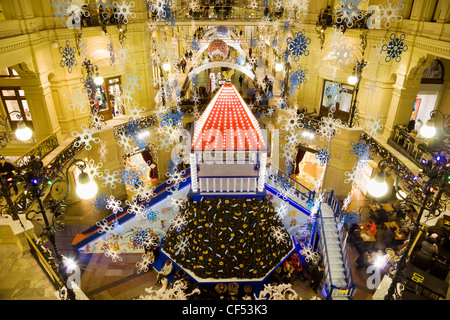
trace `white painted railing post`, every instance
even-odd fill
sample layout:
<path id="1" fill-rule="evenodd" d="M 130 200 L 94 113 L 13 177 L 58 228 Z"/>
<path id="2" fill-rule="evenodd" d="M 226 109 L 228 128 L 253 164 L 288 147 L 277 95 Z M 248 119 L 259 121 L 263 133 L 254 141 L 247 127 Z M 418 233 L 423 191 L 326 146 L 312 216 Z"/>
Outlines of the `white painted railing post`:
<path id="1" fill-rule="evenodd" d="M 196 155 L 195 153 L 191 153 L 190 155 L 190 159 L 191 177 L 191 185 L 193 193 L 198 191 L 198 185 L 197 166 L 197 160 Z"/>
<path id="2" fill-rule="evenodd" d="M 267 158 L 267 154 L 266 152 L 262 152 L 260 155 L 259 175 L 258 180 L 258 186 L 257 188 L 259 192 L 263 192 L 264 190 L 264 185 L 266 173 Z"/>

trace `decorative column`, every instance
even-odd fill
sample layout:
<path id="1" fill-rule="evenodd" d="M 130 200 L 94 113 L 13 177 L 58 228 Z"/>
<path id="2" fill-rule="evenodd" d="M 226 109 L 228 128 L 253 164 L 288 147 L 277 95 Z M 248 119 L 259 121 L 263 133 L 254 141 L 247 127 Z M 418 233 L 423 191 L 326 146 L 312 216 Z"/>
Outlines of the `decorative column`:
<path id="1" fill-rule="evenodd" d="M 407 125 L 410 119 L 416 97 L 420 87 L 407 88 L 399 87 L 398 85 L 394 85 L 394 90 L 392 94 L 392 98 L 388 114 L 386 121 L 385 129 L 383 135 L 388 140 L 391 136 L 395 126 L 400 124 Z"/>
<path id="2" fill-rule="evenodd" d="M 190 153 L 190 159 L 191 177 L 191 186 L 192 190 L 194 193 L 198 192 L 198 184 L 197 165 L 197 158 L 195 153 Z"/>
<path id="3" fill-rule="evenodd" d="M 259 173 L 258 180 L 258 184 L 257 189 L 258 187 L 258 192 L 263 192 L 264 190 L 265 179 L 266 175 L 267 157 L 267 153 L 265 152 L 261 152 L 259 157 L 260 159 Z"/>
<path id="4" fill-rule="evenodd" d="M 358 158 L 353 154 L 349 154 L 352 149 L 351 141 L 357 143 L 359 140 L 363 131 L 361 128 L 355 127 L 357 128 L 340 127 L 341 133 L 337 134 L 332 138 L 328 152 L 332 155 L 329 166 L 325 168 L 324 177 L 323 179 L 322 190 L 333 191 L 337 198 L 341 199 L 345 198 L 352 188 L 352 183 L 345 183 L 345 180 L 349 177 L 344 174 L 348 171 L 351 173 Z"/>

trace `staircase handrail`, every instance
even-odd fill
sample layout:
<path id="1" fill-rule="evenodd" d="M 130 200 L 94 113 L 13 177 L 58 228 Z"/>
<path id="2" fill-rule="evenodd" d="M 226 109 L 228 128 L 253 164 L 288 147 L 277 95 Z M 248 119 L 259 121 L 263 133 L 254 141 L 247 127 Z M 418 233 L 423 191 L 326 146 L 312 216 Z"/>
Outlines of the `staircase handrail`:
<path id="1" fill-rule="evenodd" d="M 319 208 L 317 212 L 317 214 L 320 220 L 321 228 L 320 226 L 319 231 L 321 234 L 321 239 L 323 239 L 323 244 L 326 257 L 327 269 L 328 271 L 326 276 L 329 277 L 329 282 L 331 286 L 332 282 L 332 278 L 330 270 L 330 260 L 328 255 L 328 251 L 326 239 L 324 229 L 324 225 L 322 213 L 321 208 Z"/>
<path id="2" fill-rule="evenodd" d="M 344 269 L 348 280 L 347 283 L 347 289 L 353 290 L 355 286 L 354 284 L 353 277 L 351 269 L 349 256 L 348 249 L 346 245 L 344 247 L 345 233 L 345 228 L 341 227 L 343 228 L 338 228 L 338 234 L 339 240 L 341 244 L 341 250 L 343 261 Z M 340 206 L 340 201 L 338 201 L 333 191 L 326 193 L 326 200 L 328 204 L 331 208 L 334 214 L 334 217 L 338 226 L 343 218 L 343 213 Z"/>
<path id="3" fill-rule="evenodd" d="M 268 163 L 269 168 L 273 168 L 279 173 L 280 173 L 288 179 L 288 181 L 292 181 L 294 184 L 294 186 L 300 186 L 301 189 L 299 190 L 300 189 L 295 188 L 295 191 L 302 194 L 310 201 L 314 200 L 315 194 L 315 192 L 306 187 L 294 179 L 289 176 L 289 175 L 270 163 Z M 306 189 L 307 191 L 307 193 L 306 193 L 299 191 L 302 189 Z M 269 169 L 268 171 L 269 175 L 271 172 Z"/>

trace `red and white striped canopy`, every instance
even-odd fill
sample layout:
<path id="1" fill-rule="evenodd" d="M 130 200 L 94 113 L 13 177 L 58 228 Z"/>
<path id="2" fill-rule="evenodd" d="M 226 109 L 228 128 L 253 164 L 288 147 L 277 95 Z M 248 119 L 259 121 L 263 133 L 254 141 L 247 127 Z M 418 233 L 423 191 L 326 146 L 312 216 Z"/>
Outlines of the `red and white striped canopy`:
<path id="1" fill-rule="evenodd" d="M 209 150 L 224 151 L 262 151 L 267 149 L 259 124 L 257 120 L 233 85 L 227 83 L 221 87 L 195 125 L 192 147 L 193 151 Z"/>

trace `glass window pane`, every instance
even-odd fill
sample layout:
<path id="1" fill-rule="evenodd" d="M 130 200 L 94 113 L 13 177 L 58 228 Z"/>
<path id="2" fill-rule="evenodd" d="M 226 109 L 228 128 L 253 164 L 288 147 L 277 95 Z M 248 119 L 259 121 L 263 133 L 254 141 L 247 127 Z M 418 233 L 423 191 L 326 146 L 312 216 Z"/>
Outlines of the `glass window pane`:
<path id="1" fill-rule="evenodd" d="M 2 95 L 6 97 L 14 96 L 16 95 L 15 90 L 2 90 Z"/>
<path id="2" fill-rule="evenodd" d="M 14 76 L 18 76 L 19 74 L 13 69 L 11 69 L 12 73 Z"/>
<path id="3" fill-rule="evenodd" d="M 24 112 L 25 112 L 25 116 L 27 121 L 31 121 L 32 119 L 31 114 L 29 110 L 28 104 L 26 100 L 22 100 L 22 104 Z"/>
<path id="4" fill-rule="evenodd" d="M 24 90 L 19 90 L 19 95 L 21 96 L 25 96 Z"/>
<path id="5" fill-rule="evenodd" d="M 6 100 L 4 101 L 5 103 L 9 114 L 10 113 L 14 111 L 20 111 L 19 105 L 17 100 Z M 16 113 L 10 114 L 11 121 L 18 121 L 20 120 L 16 117 L 20 114 Z"/>

